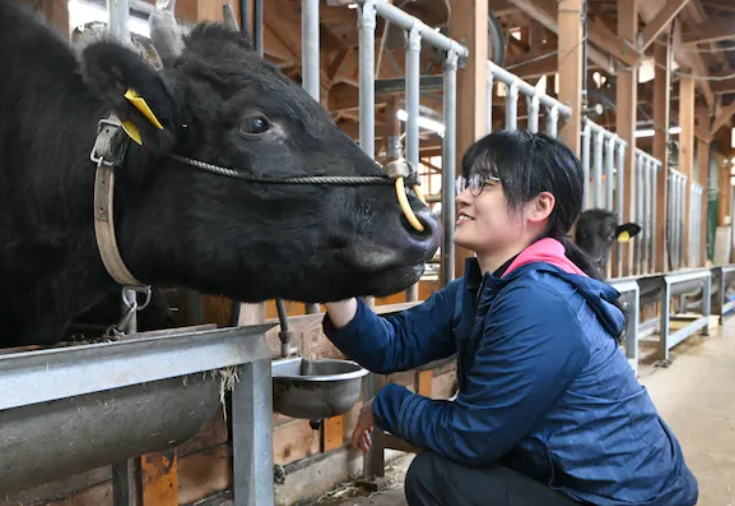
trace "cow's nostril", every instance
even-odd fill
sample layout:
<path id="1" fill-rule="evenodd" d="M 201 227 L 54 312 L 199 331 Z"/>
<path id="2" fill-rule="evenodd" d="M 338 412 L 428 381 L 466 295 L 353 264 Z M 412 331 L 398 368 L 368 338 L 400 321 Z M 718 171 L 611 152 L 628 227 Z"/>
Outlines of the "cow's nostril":
<path id="1" fill-rule="evenodd" d="M 399 217 L 402 225 L 409 233 L 413 239 L 422 242 L 428 242 L 432 240 L 436 234 L 438 229 L 438 223 L 434 214 L 427 210 L 422 210 L 415 213 L 415 219 L 421 223 L 422 229 L 418 230 L 412 225 L 404 214 Z"/>

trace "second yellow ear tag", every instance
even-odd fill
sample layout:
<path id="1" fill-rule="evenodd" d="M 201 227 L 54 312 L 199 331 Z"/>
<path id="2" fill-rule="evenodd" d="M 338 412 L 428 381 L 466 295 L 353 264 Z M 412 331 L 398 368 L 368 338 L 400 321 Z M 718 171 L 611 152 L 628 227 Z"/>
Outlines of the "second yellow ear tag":
<path id="1" fill-rule="evenodd" d="M 141 136 L 139 130 L 136 125 L 129 121 L 125 121 L 121 123 L 124 131 L 127 133 L 130 138 L 138 144 L 142 146 L 142 141 Z"/>
<path id="2" fill-rule="evenodd" d="M 133 89 L 128 89 L 124 96 L 133 106 L 137 109 L 154 125 L 159 129 L 163 129 L 163 127 L 144 99 L 137 94 Z"/>
<path id="3" fill-rule="evenodd" d="M 630 240 L 630 236 L 629 232 L 625 231 L 623 231 L 618 235 L 617 240 L 619 242 L 623 242 L 621 243 L 627 242 Z"/>

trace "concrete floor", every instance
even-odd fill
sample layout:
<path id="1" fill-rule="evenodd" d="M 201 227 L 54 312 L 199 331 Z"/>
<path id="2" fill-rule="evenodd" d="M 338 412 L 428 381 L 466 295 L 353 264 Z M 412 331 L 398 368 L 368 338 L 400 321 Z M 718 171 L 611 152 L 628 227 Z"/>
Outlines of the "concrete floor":
<path id="1" fill-rule="evenodd" d="M 649 391 L 661 415 L 674 431 L 682 445 L 688 464 L 699 481 L 700 495 L 698 506 L 735 506 L 735 317 L 725 321 L 724 328 L 714 330 L 709 337 L 691 337 L 671 351 L 672 364 L 667 368 L 654 367 L 655 360 L 651 356 L 651 344 L 641 343 L 640 381 Z M 394 462 L 388 471 L 385 490 L 369 495 L 354 487 L 347 486 L 316 502 L 311 506 L 406 506 L 402 489 L 402 477 L 412 456 L 408 455 Z"/>

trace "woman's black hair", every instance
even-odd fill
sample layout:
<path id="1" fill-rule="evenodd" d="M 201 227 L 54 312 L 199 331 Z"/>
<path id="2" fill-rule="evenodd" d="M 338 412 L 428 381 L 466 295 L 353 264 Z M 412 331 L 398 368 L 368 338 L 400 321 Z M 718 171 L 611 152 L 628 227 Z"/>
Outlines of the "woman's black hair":
<path id="1" fill-rule="evenodd" d="M 555 195 L 555 205 L 548 219 L 547 229 L 536 240 L 548 237 L 561 242 L 569 259 L 591 278 L 603 281 L 603 276 L 591 258 L 570 240 L 569 231 L 582 210 L 584 194 L 584 173 L 579 159 L 564 143 L 543 133 L 534 133 L 524 130 L 504 130 L 494 132 L 476 141 L 464 154 L 462 162 L 462 174 L 466 179 L 475 173 L 499 179 L 511 210 L 516 210 L 545 190 Z M 615 305 L 622 311 L 627 320 L 627 313 L 616 300 Z"/>

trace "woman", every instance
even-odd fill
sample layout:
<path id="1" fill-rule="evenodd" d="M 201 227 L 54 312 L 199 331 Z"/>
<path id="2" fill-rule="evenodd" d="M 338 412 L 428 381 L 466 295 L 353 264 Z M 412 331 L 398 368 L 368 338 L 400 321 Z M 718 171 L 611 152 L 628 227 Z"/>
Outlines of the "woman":
<path id="1" fill-rule="evenodd" d="M 370 433 L 375 425 L 424 450 L 412 462 L 405 481 L 408 505 L 625 505 L 687 506 L 697 503 L 698 483 L 687 467 L 675 436 L 658 414 L 645 389 L 637 381 L 618 342 L 627 321 L 616 301 L 620 293 L 605 283 L 590 261 L 566 237 L 582 206 L 584 178 L 579 161 L 565 145 L 543 134 L 501 131 L 477 141 L 464 156 L 458 196 L 458 219 L 453 241 L 477 255 L 467 260 L 465 274 L 418 306 L 395 315 L 379 318 L 362 301 L 352 300 L 326 304 L 325 333 L 343 353 L 375 373 L 388 374 L 456 355 L 459 392 L 454 401 L 434 400 L 414 394 L 400 385 L 388 384 L 363 408 L 352 441 L 367 451 Z"/>

